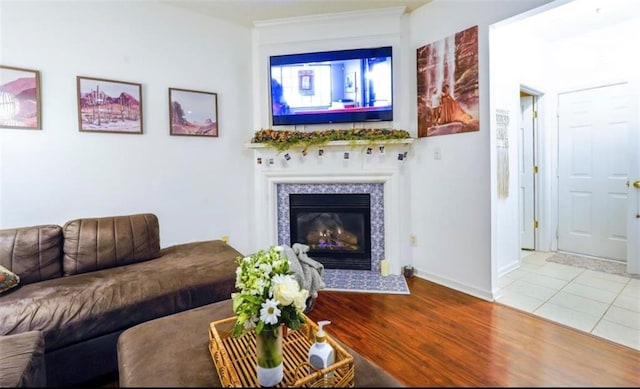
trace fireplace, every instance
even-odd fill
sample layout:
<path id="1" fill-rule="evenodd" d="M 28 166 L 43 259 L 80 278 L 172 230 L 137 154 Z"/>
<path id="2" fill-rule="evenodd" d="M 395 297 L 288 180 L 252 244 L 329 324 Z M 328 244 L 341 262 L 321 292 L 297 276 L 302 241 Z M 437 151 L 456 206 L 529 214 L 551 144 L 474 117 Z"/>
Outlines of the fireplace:
<path id="1" fill-rule="evenodd" d="M 366 193 L 349 193 L 293 194 L 289 195 L 290 219 L 290 235 L 292 243 L 300 243 L 308 245 L 310 249 L 308 255 L 321 263 L 328 269 L 340 269 L 371 270 L 371 204 L 370 195 Z"/>
<path id="2" fill-rule="evenodd" d="M 370 195 L 370 218 L 371 272 L 381 272 L 381 260 L 389 262 L 389 274 L 401 275 L 401 263 L 410 255 L 408 245 L 403 243 L 403 237 L 409 236 L 408 223 L 404 222 L 408 214 L 405 178 L 406 158 L 396 158 L 408 151 L 413 139 L 403 141 L 384 143 L 384 153 L 367 153 L 370 142 L 358 143 L 354 146 L 348 142 L 332 142 L 321 148 L 324 152 L 319 156 L 319 150 L 313 149 L 306 153 L 293 149 L 285 154 L 263 144 L 247 144 L 248 148 L 253 150 L 255 165 L 253 207 L 255 213 L 252 228 L 251 250 L 256 251 L 273 244 L 292 246 L 290 222 L 289 194 L 365 193 Z M 346 268 L 344 272 L 359 272 Z M 329 269 L 337 273 L 342 269 Z"/>

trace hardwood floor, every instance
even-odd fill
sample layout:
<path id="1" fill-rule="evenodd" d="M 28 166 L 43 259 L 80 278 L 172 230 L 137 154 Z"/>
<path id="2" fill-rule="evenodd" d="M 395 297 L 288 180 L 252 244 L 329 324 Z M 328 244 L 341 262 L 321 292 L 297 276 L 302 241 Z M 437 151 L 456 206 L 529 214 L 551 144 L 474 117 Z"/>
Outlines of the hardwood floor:
<path id="1" fill-rule="evenodd" d="M 493 303 L 414 277 L 407 280 L 411 295 L 401 295 L 321 291 L 312 311 L 307 314 L 313 321 L 330 320 L 331 324 L 325 327 L 326 333 L 338 339 L 383 368 L 407 386 L 528 387 L 640 387 L 640 352 L 633 349 L 498 303 Z M 102 378 L 82 386 L 87 387 L 118 387 L 117 375 Z"/>
<path id="2" fill-rule="evenodd" d="M 399 295 L 321 291 L 313 309 L 308 315 L 313 321 L 330 320 L 331 324 L 325 327 L 326 333 L 339 339 L 368 359 L 382 367 L 407 386 L 568 386 L 581 387 L 604 386 L 640 386 L 640 352 L 633 349 L 498 303 L 492 303 L 415 277 L 407 280 L 411 295 Z"/>

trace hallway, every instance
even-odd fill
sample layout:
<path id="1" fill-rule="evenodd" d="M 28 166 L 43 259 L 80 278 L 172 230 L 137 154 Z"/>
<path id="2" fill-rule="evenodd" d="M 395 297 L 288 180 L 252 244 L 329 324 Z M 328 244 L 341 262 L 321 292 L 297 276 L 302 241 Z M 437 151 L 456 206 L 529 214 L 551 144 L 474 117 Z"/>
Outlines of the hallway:
<path id="1" fill-rule="evenodd" d="M 554 253 L 546 252 L 522 251 L 522 267 L 499 277 L 500 295 L 495 302 L 519 309 L 635 349 L 640 351 L 640 279 L 590 270 L 546 261 Z"/>

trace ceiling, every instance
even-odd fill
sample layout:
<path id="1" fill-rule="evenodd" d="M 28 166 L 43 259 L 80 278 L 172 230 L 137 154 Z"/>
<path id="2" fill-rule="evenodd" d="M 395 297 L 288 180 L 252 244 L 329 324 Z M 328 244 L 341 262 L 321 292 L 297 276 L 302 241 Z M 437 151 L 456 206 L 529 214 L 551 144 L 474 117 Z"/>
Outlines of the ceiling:
<path id="1" fill-rule="evenodd" d="M 405 12 L 409 13 L 433 0 L 156 0 L 162 3 L 186 9 L 206 15 L 227 20 L 252 28 L 256 21 L 297 17 L 394 7 L 405 7 Z M 581 0 L 573 1 L 561 0 L 557 3 L 567 3 L 525 19 L 527 28 L 547 39 L 559 39 L 640 16 L 640 0 Z"/>
<path id="2" fill-rule="evenodd" d="M 518 26 L 524 31 L 536 34 L 541 38 L 550 41 L 563 39 L 573 36 L 581 35 L 595 30 L 612 26 L 627 21 L 640 18 L 640 1 L 636 0 L 575 0 L 529 17 L 517 22 Z"/>
<path id="3" fill-rule="evenodd" d="M 362 11 L 381 8 L 396 7 L 405 7 L 405 12 L 409 13 L 433 0 L 158 0 L 162 3 L 191 10 L 206 15 L 212 16 L 237 23 L 249 27 L 254 27 L 254 21 L 298 17 L 322 14 L 328 14 L 355 11 Z"/>

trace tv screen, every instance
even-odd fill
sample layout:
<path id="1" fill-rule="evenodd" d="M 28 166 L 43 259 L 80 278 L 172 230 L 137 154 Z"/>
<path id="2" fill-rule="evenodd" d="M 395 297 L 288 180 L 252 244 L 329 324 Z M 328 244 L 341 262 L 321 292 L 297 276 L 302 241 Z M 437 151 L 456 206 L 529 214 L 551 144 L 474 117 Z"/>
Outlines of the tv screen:
<path id="1" fill-rule="evenodd" d="M 272 120 L 272 125 L 288 125 L 380 121 L 393 121 L 392 82 L 392 46 L 382 47 L 271 56 L 270 61 Z"/>

